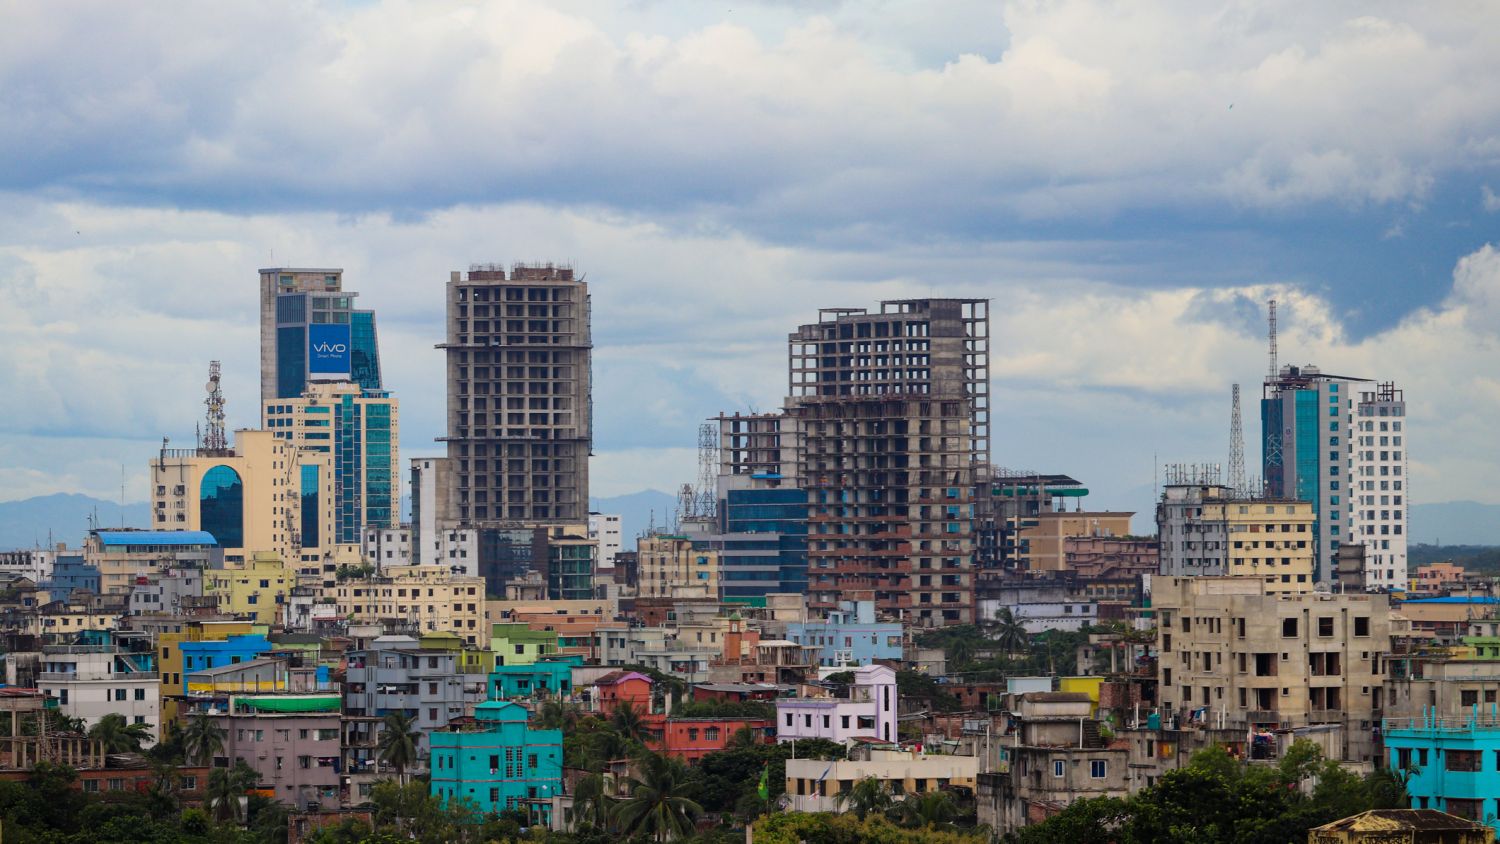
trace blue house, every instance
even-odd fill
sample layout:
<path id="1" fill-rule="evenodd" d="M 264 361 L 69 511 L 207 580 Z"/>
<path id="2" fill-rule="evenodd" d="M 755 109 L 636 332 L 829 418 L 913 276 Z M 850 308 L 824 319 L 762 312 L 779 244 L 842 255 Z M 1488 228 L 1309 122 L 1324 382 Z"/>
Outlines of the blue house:
<path id="1" fill-rule="evenodd" d="M 901 660 L 903 651 L 902 625 L 896 622 L 885 623 L 875 622 L 875 604 L 869 601 L 840 602 L 839 609 L 829 613 L 826 621 L 792 622 L 787 624 L 786 638 L 794 643 L 818 648 L 816 655 L 820 666 L 868 665 L 878 660 Z"/>
<path id="2" fill-rule="evenodd" d="M 572 673 L 574 668 L 583 664 L 583 658 L 578 655 L 554 655 L 542 657 L 533 663 L 524 665 L 498 665 L 489 676 L 489 693 L 491 700 L 504 700 L 537 696 L 556 697 L 569 697 L 573 694 Z"/>
<path id="3" fill-rule="evenodd" d="M 88 590 L 96 594 L 100 591 L 101 581 L 99 567 L 85 563 L 82 555 L 61 555 L 56 558 L 51 580 L 44 587 L 48 589 L 52 601 L 68 601 L 74 589 Z"/>
<path id="4" fill-rule="evenodd" d="M 182 673 L 181 694 L 188 694 L 187 679 L 190 674 L 201 671 L 250 661 L 275 649 L 267 637 L 259 634 L 230 635 L 224 640 L 185 641 L 177 643 L 182 655 Z"/>
<path id="5" fill-rule="evenodd" d="M 1413 808 L 1429 808 L 1485 823 L 1500 832 L 1500 756 L 1500 711 L 1495 704 L 1471 707 L 1463 717 L 1440 718 L 1429 708 L 1418 718 L 1390 718 L 1383 721 L 1383 736 L 1389 764 L 1395 771 L 1410 771 L 1407 788 Z"/>
<path id="6" fill-rule="evenodd" d="M 491 813 L 515 808 L 527 813 L 536 825 L 548 824 L 552 797 L 562 791 L 562 730 L 537 730 L 528 727 L 528 711 L 514 702 L 492 701 L 477 705 L 472 724 L 430 733 L 430 793 L 446 802 L 452 800 L 470 800 L 480 812 Z"/>

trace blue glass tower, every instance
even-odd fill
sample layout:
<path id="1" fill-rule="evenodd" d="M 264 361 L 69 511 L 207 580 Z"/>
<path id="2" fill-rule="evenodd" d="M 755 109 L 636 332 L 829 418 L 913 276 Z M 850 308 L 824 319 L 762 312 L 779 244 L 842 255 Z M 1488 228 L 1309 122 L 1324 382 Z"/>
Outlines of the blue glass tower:
<path id="1" fill-rule="evenodd" d="M 342 269 L 297 269 L 275 268 L 260 270 L 262 349 L 262 402 L 300 397 L 311 380 L 349 379 L 367 390 L 382 390 L 375 312 L 356 309 L 356 293 L 342 290 Z"/>

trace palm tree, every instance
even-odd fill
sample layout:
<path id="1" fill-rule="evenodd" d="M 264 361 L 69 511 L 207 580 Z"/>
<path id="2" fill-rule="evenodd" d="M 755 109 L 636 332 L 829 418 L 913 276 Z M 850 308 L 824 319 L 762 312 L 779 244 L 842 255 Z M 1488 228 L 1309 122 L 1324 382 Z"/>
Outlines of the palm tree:
<path id="1" fill-rule="evenodd" d="M 629 700 L 620 703 L 614 710 L 611 716 L 611 723 L 616 732 L 628 740 L 644 743 L 647 733 L 646 724 L 640 712 Z"/>
<path id="2" fill-rule="evenodd" d="M 662 842 L 684 837 L 692 833 L 694 821 L 703 811 L 701 806 L 690 799 L 675 795 L 683 786 L 684 776 L 680 764 L 656 754 L 646 753 L 641 760 L 641 776 L 627 780 L 628 796 L 617 805 L 614 811 L 614 819 L 619 825 L 622 838 L 643 834 Z"/>
<path id="3" fill-rule="evenodd" d="M 385 716 L 377 744 L 380 761 L 392 766 L 396 769 L 398 780 L 405 785 L 405 769 L 417 761 L 420 735 L 414 728 L 414 718 L 401 711 L 392 711 Z"/>
<path id="4" fill-rule="evenodd" d="M 761 743 L 754 728 L 747 725 L 736 730 L 729 740 L 728 749 L 736 750 L 752 749 Z"/>
<path id="5" fill-rule="evenodd" d="M 223 752 L 226 733 L 224 729 L 205 712 L 200 712 L 185 724 L 181 732 L 182 744 L 188 760 L 200 766 L 208 766 L 214 757 Z"/>
<path id="6" fill-rule="evenodd" d="M 949 645 L 948 657 L 956 668 L 964 666 L 972 662 L 974 655 L 974 645 L 971 639 L 965 638 L 957 638 Z"/>
<path id="7" fill-rule="evenodd" d="M 902 825 L 915 828 L 938 826 L 949 823 L 957 816 L 957 808 L 951 795 L 944 791 L 933 791 L 919 794 L 915 793 L 909 794 L 896 806 Z"/>
<path id="8" fill-rule="evenodd" d="M 549 700 L 541 706 L 537 714 L 538 725 L 546 729 L 560 729 L 569 730 L 577 725 L 578 715 L 576 707 L 559 700 Z"/>
<path id="9" fill-rule="evenodd" d="M 1013 654 L 1025 651 L 1029 645 L 1030 637 L 1023 623 L 1015 618 L 1010 608 L 1004 606 L 996 612 L 996 643 L 1008 654 Z"/>
<path id="10" fill-rule="evenodd" d="M 106 714 L 88 732 L 89 738 L 100 743 L 104 753 L 140 752 L 143 743 L 152 739 L 149 727 L 144 724 L 136 724 L 128 723 L 124 715 L 117 713 Z"/>
<path id="11" fill-rule="evenodd" d="M 259 775 L 240 759 L 232 768 L 214 768 L 210 773 L 207 784 L 207 796 L 217 818 L 221 820 L 240 820 L 240 798 L 258 782 Z"/>
<path id="12" fill-rule="evenodd" d="M 602 773 L 591 773 L 579 782 L 574 795 L 575 816 L 580 824 L 588 824 L 599 830 L 607 830 L 610 826 L 610 818 L 615 809 L 615 800 L 609 795 L 605 778 Z"/>
<path id="13" fill-rule="evenodd" d="M 883 813 L 891 807 L 892 801 L 891 795 L 884 784 L 872 777 L 867 777 L 854 783 L 849 790 L 839 793 L 836 799 L 836 805 L 841 811 L 848 807 L 862 822 L 869 813 Z"/>

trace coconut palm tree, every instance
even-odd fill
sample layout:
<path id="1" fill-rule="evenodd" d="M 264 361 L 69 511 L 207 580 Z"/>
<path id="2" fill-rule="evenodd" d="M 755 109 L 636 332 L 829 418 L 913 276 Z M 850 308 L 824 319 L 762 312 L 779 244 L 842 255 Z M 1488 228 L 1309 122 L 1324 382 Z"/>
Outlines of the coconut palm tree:
<path id="1" fill-rule="evenodd" d="M 586 824 L 600 830 L 610 829 L 611 816 L 615 809 L 616 801 L 609 795 L 605 776 L 601 773 L 591 773 L 579 782 L 574 795 L 575 816 L 580 824 Z"/>
<path id="2" fill-rule="evenodd" d="M 615 707 L 610 720 L 614 730 L 627 740 L 644 743 L 647 733 L 646 725 L 642 714 L 628 699 Z"/>
<path id="3" fill-rule="evenodd" d="M 240 798 L 258 782 L 259 775 L 240 759 L 233 768 L 214 768 L 210 773 L 207 784 L 207 797 L 216 817 L 220 820 L 240 820 Z"/>
<path id="4" fill-rule="evenodd" d="M 661 842 L 686 837 L 692 833 L 695 819 L 703 812 L 702 807 L 693 800 L 675 795 L 682 788 L 685 777 L 681 764 L 656 754 L 646 753 L 640 760 L 641 772 L 639 777 L 627 780 L 628 796 L 616 806 L 613 815 L 623 837 L 644 834 Z"/>
<path id="5" fill-rule="evenodd" d="M 181 731 L 182 744 L 188 760 L 200 766 L 208 766 L 214 757 L 223 752 L 226 733 L 224 729 L 205 712 L 200 712 L 188 721 Z"/>
<path id="6" fill-rule="evenodd" d="M 867 777 L 854 783 L 849 790 L 838 794 L 835 805 L 842 811 L 846 809 L 853 812 L 862 822 L 869 813 L 884 813 L 892 806 L 891 794 L 884 784 L 872 777 Z"/>
<path id="7" fill-rule="evenodd" d="M 938 826 L 952 822 L 957 815 L 957 807 L 951 795 L 943 791 L 932 791 L 919 794 L 915 793 L 909 794 L 896 806 L 898 816 L 902 825 L 914 828 Z"/>
<path id="8" fill-rule="evenodd" d="M 1030 642 L 1030 636 L 1022 622 L 1015 618 L 1010 608 L 1002 607 L 996 612 L 996 643 L 1008 654 L 1014 654 L 1026 651 Z"/>
<path id="9" fill-rule="evenodd" d="M 104 753 L 140 752 L 143 743 L 151 740 L 150 728 L 146 725 L 128 723 L 124 715 L 117 713 L 106 714 L 88 732 L 88 738 L 100 743 Z"/>
<path id="10" fill-rule="evenodd" d="M 949 644 L 948 657 L 955 667 L 961 667 L 973 662 L 975 651 L 973 640 L 966 638 L 957 638 Z"/>
<path id="11" fill-rule="evenodd" d="M 736 730 L 729 740 L 728 749 L 737 750 L 752 749 L 761 743 L 759 737 L 754 728 L 747 725 Z"/>
<path id="12" fill-rule="evenodd" d="M 417 762 L 420 734 L 414 730 L 414 718 L 401 711 L 394 711 L 387 714 L 383 720 L 377 744 L 379 760 L 395 768 L 399 780 L 404 786 L 406 768 Z"/>
<path id="13" fill-rule="evenodd" d="M 578 718 L 577 708 L 563 701 L 557 700 L 549 700 L 542 705 L 538 711 L 537 716 L 538 726 L 547 729 L 559 729 L 570 730 L 577 724 Z"/>

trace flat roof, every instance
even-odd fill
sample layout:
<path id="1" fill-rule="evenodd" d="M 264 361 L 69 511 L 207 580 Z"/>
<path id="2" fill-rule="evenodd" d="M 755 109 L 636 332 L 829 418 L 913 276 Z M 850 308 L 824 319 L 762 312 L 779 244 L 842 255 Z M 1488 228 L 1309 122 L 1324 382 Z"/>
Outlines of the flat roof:
<path id="1" fill-rule="evenodd" d="M 216 546 L 219 542 L 207 531 L 103 530 L 93 531 L 105 546 L 160 545 L 205 545 Z"/>

